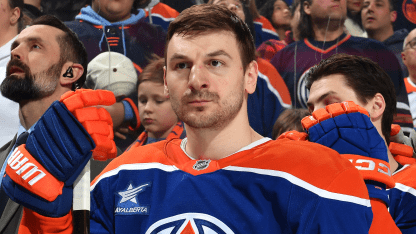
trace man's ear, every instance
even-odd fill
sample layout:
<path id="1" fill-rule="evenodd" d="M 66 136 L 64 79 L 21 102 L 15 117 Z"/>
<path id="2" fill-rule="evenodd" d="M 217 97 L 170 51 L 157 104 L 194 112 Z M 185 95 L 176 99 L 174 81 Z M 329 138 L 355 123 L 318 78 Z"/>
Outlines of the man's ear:
<path id="1" fill-rule="evenodd" d="M 20 16 L 22 13 L 20 10 L 20 8 L 16 7 L 15 7 L 12 12 L 12 15 L 10 19 L 10 24 L 13 25 L 17 24 L 18 20 L 19 20 Z"/>
<path id="2" fill-rule="evenodd" d="M 245 74 L 245 91 L 249 94 L 255 93 L 254 92 L 256 88 L 258 75 L 258 65 L 256 61 L 254 60 L 250 62 L 246 69 Z"/>
<path id="3" fill-rule="evenodd" d="M 391 11 L 390 14 L 390 20 L 393 24 L 396 20 L 397 18 L 397 11 Z"/>
<path id="4" fill-rule="evenodd" d="M 370 102 L 371 106 L 370 107 L 370 117 L 372 121 L 373 122 L 379 119 L 381 119 L 385 110 L 386 106 L 385 100 L 382 94 L 378 93 L 377 93 Z"/>
<path id="5" fill-rule="evenodd" d="M 70 62 L 66 62 L 62 68 L 61 72 L 60 81 L 61 85 L 64 86 L 71 85 L 77 81 L 82 75 L 84 73 L 84 69 L 82 65 L 77 63 Z"/>
<path id="6" fill-rule="evenodd" d="M 306 14 L 309 15 L 311 14 L 310 5 L 311 4 L 307 1 L 304 1 L 303 4 L 303 9 Z"/>
<path id="7" fill-rule="evenodd" d="M 169 92 L 167 84 L 166 77 L 167 70 L 166 66 L 163 67 L 164 75 L 164 94 L 166 98 L 169 98 Z"/>

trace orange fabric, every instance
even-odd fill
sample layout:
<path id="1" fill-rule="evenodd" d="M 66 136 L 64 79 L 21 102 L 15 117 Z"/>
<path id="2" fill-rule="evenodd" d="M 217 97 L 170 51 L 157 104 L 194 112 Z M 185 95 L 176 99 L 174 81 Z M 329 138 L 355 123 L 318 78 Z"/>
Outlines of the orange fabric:
<path id="1" fill-rule="evenodd" d="M 64 234 L 72 234 L 73 229 L 72 222 L 72 212 L 62 217 L 54 218 L 43 216 L 27 208 L 23 208 L 23 214 L 22 219 L 20 223 L 18 234 L 33 234 L 37 233 L 48 234 L 53 234 L 57 233 Z"/>
<path id="2" fill-rule="evenodd" d="M 397 227 L 394 221 L 389 213 L 387 208 L 383 201 L 382 201 L 378 199 L 371 198 L 370 200 L 372 208 L 373 214 L 373 218 L 371 226 L 369 232 L 369 234 L 379 234 L 383 233 L 390 234 L 397 234 L 401 233 L 400 229 Z"/>
<path id="3" fill-rule="evenodd" d="M 261 73 L 268 77 L 271 84 L 278 92 L 279 93 L 282 100 L 285 104 L 291 105 L 291 100 L 290 93 L 288 89 L 286 84 L 281 76 L 276 69 L 271 63 L 266 60 L 261 58 L 257 58 L 256 60 L 258 64 L 258 68 Z"/>
<path id="4" fill-rule="evenodd" d="M 110 114 L 103 108 L 96 108 L 97 105 L 113 105 L 116 101 L 114 94 L 110 91 L 104 90 L 98 90 L 80 89 L 82 90 L 70 91 L 61 96 L 60 102 L 63 102 L 68 109 L 80 122 L 91 136 L 97 146 L 93 151 L 93 156 L 95 160 L 104 161 L 111 158 L 115 158 L 117 154 L 117 149 L 114 140 L 113 123 Z"/>
<path id="5" fill-rule="evenodd" d="M 395 185 L 395 183 L 391 176 L 390 168 L 389 164 L 385 161 L 373 158 L 362 156 L 361 155 L 343 154 L 344 157 L 350 160 L 351 163 L 359 170 L 362 175 L 364 180 L 371 180 L 381 182 L 387 185 L 388 188 L 393 188 Z"/>
<path id="6" fill-rule="evenodd" d="M 224 168 L 231 165 L 237 167 L 254 168 L 262 170 L 267 170 L 284 171 L 308 183 L 331 192 L 345 194 L 358 197 L 365 199 L 369 199 L 367 189 L 363 180 L 360 174 L 347 159 L 343 158 L 335 151 L 324 146 L 306 141 L 295 141 L 287 139 L 277 140 L 272 140 L 248 150 L 241 151 L 219 160 L 211 160 L 207 169 L 199 171 L 194 170 L 193 167 L 198 160 L 194 160 L 190 158 L 180 149 L 181 139 L 174 139 L 170 141 L 163 141 L 143 146 L 139 150 L 131 150 L 114 159 L 92 183 L 93 184 L 99 179 L 102 174 L 115 169 L 124 164 L 148 163 L 150 162 L 173 166 L 193 175 L 198 175 Z M 299 164 L 310 165 L 318 164 L 317 159 L 320 165 L 332 165 L 329 167 L 314 167 L 312 166 L 305 170 L 298 166 Z M 348 188 L 354 187 L 356 189 L 347 189 L 344 185 L 345 183 L 349 184 Z M 320 152 L 319 157 L 314 157 L 316 152 Z M 253 160 L 253 155 L 258 155 L 255 160 Z M 296 155 L 296 157 L 288 157 L 288 155 Z"/>
<path id="7" fill-rule="evenodd" d="M 404 156 L 400 155 L 396 155 L 395 157 L 394 155 L 394 159 L 399 163 L 402 165 L 409 164 L 414 164 L 416 163 L 416 159 L 412 157 Z"/>
<path id="8" fill-rule="evenodd" d="M 292 131 L 288 131 L 281 134 L 277 139 L 283 139 L 287 138 L 288 139 L 298 141 L 306 141 L 309 135 L 304 132 L 299 132 L 295 130 L 290 130 Z"/>
<path id="9" fill-rule="evenodd" d="M 307 46 L 316 51 L 324 54 L 328 53 L 332 50 L 336 48 L 343 43 L 349 39 L 350 39 L 351 35 L 347 35 L 346 37 L 334 45 L 325 50 L 319 49 L 321 48 L 316 47 L 309 42 L 308 39 L 305 38 L 304 41 Z"/>
<path id="10" fill-rule="evenodd" d="M 152 13 L 161 15 L 164 18 L 175 18 L 180 14 L 176 10 L 167 5 L 163 3 L 160 2 L 156 4 L 151 10 Z M 146 8 L 145 13 L 145 17 L 148 17 L 149 13 Z"/>
<path id="11" fill-rule="evenodd" d="M 395 156 L 397 155 L 401 155 L 406 157 L 413 158 L 413 149 L 412 147 L 407 145 L 394 142 L 391 142 L 389 146 L 389 149 L 391 153 Z"/>
<path id="12" fill-rule="evenodd" d="M 261 16 L 253 21 L 258 22 L 262 24 L 262 28 L 263 28 L 274 31 L 275 33 L 276 31 L 269 20 L 263 16 Z"/>
<path id="13" fill-rule="evenodd" d="M 26 149 L 24 144 L 15 149 L 15 150 L 10 157 L 6 169 L 6 173 L 14 182 L 28 190 L 32 193 L 45 199 L 51 202 L 55 200 L 58 196 L 62 194 L 62 190 L 64 183 L 58 180 L 45 169 Z M 36 169 L 36 171 L 30 176 L 31 171 Z M 29 178 L 24 178 L 29 175 Z"/>
<path id="14" fill-rule="evenodd" d="M 404 81 L 407 93 L 409 93 L 416 92 L 416 87 L 410 83 L 409 79 L 411 78 L 408 77 L 404 79 Z"/>
<path id="15" fill-rule="evenodd" d="M 399 133 L 401 129 L 400 125 L 394 124 L 393 125 L 392 123 L 391 128 L 390 136 L 394 136 L 398 134 Z"/>

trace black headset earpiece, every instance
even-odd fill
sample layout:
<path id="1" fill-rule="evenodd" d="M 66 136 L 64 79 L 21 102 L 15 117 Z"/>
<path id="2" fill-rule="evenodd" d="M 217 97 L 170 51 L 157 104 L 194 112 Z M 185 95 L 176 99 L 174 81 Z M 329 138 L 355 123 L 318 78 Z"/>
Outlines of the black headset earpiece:
<path id="1" fill-rule="evenodd" d="M 73 71 L 72 67 L 69 67 L 65 73 L 64 72 L 63 77 L 73 78 L 74 76 L 73 75 Z"/>

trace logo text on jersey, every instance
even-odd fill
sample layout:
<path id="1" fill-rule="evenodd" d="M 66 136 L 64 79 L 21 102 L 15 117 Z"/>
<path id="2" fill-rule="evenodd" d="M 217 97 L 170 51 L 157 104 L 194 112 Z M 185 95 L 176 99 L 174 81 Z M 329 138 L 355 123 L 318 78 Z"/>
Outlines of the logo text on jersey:
<path id="1" fill-rule="evenodd" d="M 118 215 L 148 215 L 150 207 L 146 206 L 140 205 L 138 198 L 138 195 L 146 190 L 146 188 L 150 187 L 152 183 L 148 182 L 140 185 L 136 187 L 134 187 L 132 183 L 129 184 L 126 190 L 121 191 L 116 193 L 121 197 L 121 198 L 115 210 L 115 214 Z"/>
<path id="2" fill-rule="evenodd" d="M 203 170 L 207 168 L 208 168 L 210 161 L 211 160 L 200 160 L 196 161 L 196 162 L 193 167 L 193 169 L 198 171 Z"/>

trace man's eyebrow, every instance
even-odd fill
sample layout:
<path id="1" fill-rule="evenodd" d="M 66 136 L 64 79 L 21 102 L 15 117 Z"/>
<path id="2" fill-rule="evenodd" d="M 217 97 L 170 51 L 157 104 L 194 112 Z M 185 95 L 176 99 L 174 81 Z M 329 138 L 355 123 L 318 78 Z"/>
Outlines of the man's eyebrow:
<path id="1" fill-rule="evenodd" d="M 174 60 L 176 60 L 187 59 L 188 57 L 184 55 L 176 53 L 175 52 L 169 60 L 170 62 Z"/>
<path id="2" fill-rule="evenodd" d="M 318 103 L 324 99 L 328 96 L 335 93 L 334 91 L 330 91 L 322 95 L 318 98 L 316 102 L 318 102 Z M 308 101 L 307 104 L 308 107 L 314 105 Z"/>
<path id="3" fill-rule="evenodd" d="M 33 42 L 37 42 L 41 44 L 44 44 L 44 40 L 42 38 L 38 37 L 27 37 L 29 38 L 25 38 L 24 41 Z M 20 40 L 16 40 L 12 43 L 11 50 L 12 50 L 16 48 L 21 43 Z"/>
<path id="4" fill-rule="evenodd" d="M 213 57 L 223 55 L 231 59 L 233 58 L 227 53 L 223 50 L 218 50 L 213 52 L 212 52 L 208 54 L 207 53 L 207 57 Z"/>

